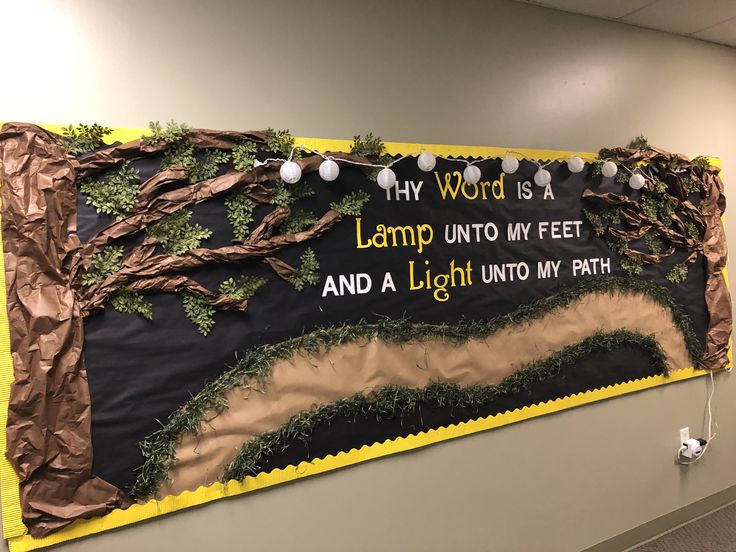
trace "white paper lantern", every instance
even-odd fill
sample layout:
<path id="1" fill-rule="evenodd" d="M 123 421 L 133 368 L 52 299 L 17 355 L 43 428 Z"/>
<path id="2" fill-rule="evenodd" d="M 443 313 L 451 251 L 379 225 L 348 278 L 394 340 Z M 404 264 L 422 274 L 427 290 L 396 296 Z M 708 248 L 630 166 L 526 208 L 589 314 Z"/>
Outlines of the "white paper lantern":
<path id="1" fill-rule="evenodd" d="M 300 166 L 296 162 L 292 161 L 285 161 L 282 165 L 280 169 L 280 176 L 286 183 L 293 184 L 297 183 L 300 180 L 302 173 Z"/>
<path id="2" fill-rule="evenodd" d="M 541 168 L 534 174 L 534 180 L 535 184 L 541 187 L 547 186 L 551 181 L 551 175 L 549 171 L 545 169 Z"/>
<path id="3" fill-rule="evenodd" d="M 504 173 L 509 174 L 513 174 L 518 170 L 519 166 L 519 160 L 512 156 L 506 156 L 503 160 L 501 166 Z"/>
<path id="4" fill-rule="evenodd" d="M 417 160 L 417 164 L 420 170 L 427 172 L 432 171 L 435 167 L 436 163 L 436 159 L 434 155 L 430 152 L 424 151 L 418 156 Z"/>
<path id="5" fill-rule="evenodd" d="M 319 174 L 321 178 L 325 181 L 330 182 L 336 180 L 339 174 L 339 166 L 334 160 L 330 159 L 325 159 L 320 165 L 319 170 Z"/>
<path id="6" fill-rule="evenodd" d="M 610 161 L 606 161 L 602 166 L 601 171 L 604 177 L 611 178 L 616 176 L 618 170 L 617 166 L 614 162 Z"/>
<path id="7" fill-rule="evenodd" d="M 571 156 L 567 163 L 569 169 L 571 173 L 579 173 L 583 171 L 584 167 L 584 163 L 583 159 L 578 156 Z"/>
<path id="8" fill-rule="evenodd" d="M 463 177 L 465 181 L 469 184 L 473 185 L 478 183 L 481 177 L 481 171 L 477 166 L 473 165 L 468 165 L 463 172 Z"/>
<path id="9" fill-rule="evenodd" d="M 629 185 L 632 189 L 637 190 L 641 189 L 645 185 L 646 179 L 640 174 L 633 174 L 629 180 Z"/>
<path id="10" fill-rule="evenodd" d="M 384 189 L 389 189 L 393 187 L 396 183 L 396 176 L 393 170 L 387 167 L 385 167 L 378 173 L 377 178 L 377 182 L 380 187 Z"/>

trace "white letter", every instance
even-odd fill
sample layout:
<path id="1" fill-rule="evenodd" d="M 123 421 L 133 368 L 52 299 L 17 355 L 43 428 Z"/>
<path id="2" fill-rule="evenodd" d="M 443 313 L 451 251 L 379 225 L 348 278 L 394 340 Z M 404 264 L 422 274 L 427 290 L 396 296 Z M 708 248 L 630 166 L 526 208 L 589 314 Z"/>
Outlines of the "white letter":
<path id="1" fill-rule="evenodd" d="M 390 272 L 386 272 L 384 278 L 382 287 L 381 292 L 383 293 L 389 288 L 393 291 L 395 292 L 396 290 L 392 277 L 391 273 Z"/>
<path id="2" fill-rule="evenodd" d="M 324 289 L 323 287 L 322 297 L 325 297 L 328 293 L 332 293 L 334 296 L 338 296 L 337 289 L 333 278 L 330 274 L 326 279 Z"/>

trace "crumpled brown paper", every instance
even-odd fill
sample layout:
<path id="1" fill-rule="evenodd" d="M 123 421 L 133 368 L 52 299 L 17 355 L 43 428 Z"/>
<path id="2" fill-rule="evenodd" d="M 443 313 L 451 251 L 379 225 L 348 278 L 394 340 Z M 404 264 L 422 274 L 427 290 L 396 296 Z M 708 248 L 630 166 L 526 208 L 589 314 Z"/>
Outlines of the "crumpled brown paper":
<path id="1" fill-rule="evenodd" d="M 702 245 L 702 252 L 706 260 L 706 286 L 704 294 L 709 320 L 706 338 L 706 351 L 699 367 L 706 369 L 722 369 L 728 362 L 728 354 L 732 325 L 732 307 L 730 295 L 723 272 L 727 259 L 727 245 L 722 219 L 726 206 L 726 199 L 723 193 L 724 187 L 717 167 L 711 166 L 703 174 L 702 182 L 705 194 L 699 209 L 686 200 L 686 194 L 678 178 L 671 181 L 679 185 L 680 208 L 684 209 L 705 229 Z M 639 150 L 623 148 L 614 148 L 601 150 L 601 156 L 616 159 L 622 162 L 631 163 L 642 161 L 655 162 L 666 166 L 668 161 L 675 161 L 679 170 L 692 169 L 695 165 L 686 157 L 680 154 L 674 154 L 655 148 Z M 692 239 L 672 236 L 670 231 L 667 236 L 671 241 L 692 247 Z M 617 201 L 612 194 L 601 194 L 606 202 Z M 693 251 L 688 259 L 692 261 L 697 252 Z M 686 234 L 681 227 L 680 234 Z M 590 192 L 589 197 L 597 195 Z"/>
<path id="2" fill-rule="evenodd" d="M 2 233 L 5 255 L 8 313 L 15 380 L 11 387 L 7 427 L 7 455 L 18 473 L 23 520 L 33 536 L 40 537 L 68 524 L 76 518 L 103 515 L 114 508 L 127 507 L 131 503 L 122 491 L 91 474 L 92 460 L 90 398 L 82 352 L 83 340 L 83 320 L 71 286 L 69 265 L 81 245 L 76 233 L 76 176 L 74 162 L 58 145 L 56 136 L 32 125 L 10 123 L 4 125 L 0 134 L 0 161 L 2 185 Z"/>

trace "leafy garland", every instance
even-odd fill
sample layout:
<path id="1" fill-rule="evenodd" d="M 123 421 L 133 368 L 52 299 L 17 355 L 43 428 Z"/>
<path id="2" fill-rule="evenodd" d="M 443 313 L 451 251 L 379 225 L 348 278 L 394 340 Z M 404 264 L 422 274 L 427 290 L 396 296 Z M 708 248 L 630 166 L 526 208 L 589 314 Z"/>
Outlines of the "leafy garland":
<path id="1" fill-rule="evenodd" d="M 285 158 L 289 158 L 290 156 L 294 159 L 299 159 L 302 153 L 298 150 L 292 151 L 296 142 L 288 130 L 276 130 L 269 128 L 266 132 L 265 142 L 268 150 Z"/>
<path id="2" fill-rule="evenodd" d="M 202 296 L 186 292 L 181 298 L 186 316 L 196 327 L 203 336 L 208 336 L 215 324 L 215 308 Z M 268 283 L 265 278 L 248 275 L 241 275 L 236 279 L 230 278 L 222 282 L 219 288 L 220 293 L 237 300 L 247 299 L 253 296 L 259 288 Z"/>
<path id="3" fill-rule="evenodd" d="M 152 145 L 162 143 L 176 143 L 185 140 L 193 128 L 184 123 L 177 123 L 172 120 L 167 123 L 165 127 L 162 127 L 159 121 L 155 121 L 149 122 L 149 133 L 141 136 L 142 142 L 147 145 Z"/>
<path id="4" fill-rule="evenodd" d="M 311 248 L 307 248 L 300 258 L 301 263 L 299 267 L 295 270 L 293 275 L 289 278 L 289 282 L 294 286 L 297 291 L 303 291 L 306 286 L 316 286 L 320 280 L 319 270 L 320 266 L 315 254 Z"/>
<path id="5" fill-rule="evenodd" d="M 669 366 L 664 352 L 654 337 L 625 330 L 619 330 L 607 333 L 600 331 L 543 359 L 527 364 L 494 386 L 477 385 L 465 387 L 449 381 L 433 381 L 423 388 L 416 389 L 401 385 L 389 384 L 367 394 L 362 393 L 331 403 L 319 405 L 295 415 L 275 431 L 263 433 L 243 446 L 236 457 L 226 468 L 220 481 L 241 480 L 258 474 L 265 459 L 284 450 L 296 439 L 308 445 L 314 429 L 320 425 L 325 425 L 338 418 L 351 419 L 370 416 L 377 420 L 403 418 L 419 411 L 422 406 L 472 409 L 477 413 L 481 407 L 504 395 L 521 392 L 533 383 L 557 376 L 562 369 L 570 367 L 592 353 L 600 351 L 611 352 L 625 345 L 634 346 L 644 351 L 652 361 L 652 374 L 668 374 Z"/>
<path id="6" fill-rule="evenodd" d="M 671 313 L 675 324 L 682 333 L 688 351 L 695 366 L 703 356 L 703 347 L 693 329 L 689 317 L 664 287 L 642 279 L 604 276 L 585 280 L 554 295 L 521 306 L 508 314 L 487 320 L 463 320 L 455 324 L 433 324 L 400 319 L 383 318 L 375 322 L 362 321 L 355 324 L 318 328 L 311 332 L 277 343 L 256 346 L 244 351 L 235 365 L 205 387 L 198 394 L 172 414 L 162 428 L 153 433 L 139 444 L 145 461 L 140 474 L 133 487 L 132 493 L 140 498 L 153 494 L 161 480 L 173 464 L 175 450 L 184 435 L 196 433 L 205 414 L 209 411 L 220 412 L 228 406 L 224 395 L 235 386 L 257 384 L 264 389 L 272 367 L 277 361 L 287 359 L 298 353 L 317 354 L 340 344 L 376 339 L 388 343 L 422 342 L 436 339 L 459 345 L 473 339 L 482 339 L 503 328 L 529 321 L 564 307 L 589 294 L 618 292 L 643 294 L 653 300 Z"/>
<path id="7" fill-rule="evenodd" d="M 84 179 L 81 184 L 80 191 L 86 195 L 86 204 L 93 206 L 97 212 L 101 214 L 112 215 L 119 220 L 130 214 L 135 205 L 139 189 L 139 170 L 133 167 L 126 161 L 121 164 L 119 168 L 108 173 L 103 179 L 96 181 L 90 178 Z"/>
<path id="8" fill-rule="evenodd" d="M 250 225 L 253 221 L 253 212 L 256 205 L 245 192 L 236 192 L 230 196 L 225 200 L 225 204 L 227 211 L 227 218 L 232 228 L 235 239 L 242 240 L 246 238 L 250 233 Z"/>
<path id="9" fill-rule="evenodd" d="M 280 207 L 287 207 L 299 200 L 314 196 L 316 192 L 306 182 L 302 181 L 295 184 L 287 184 L 281 179 L 276 179 L 274 187 L 274 194 L 272 200 L 273 204 Z"/>
<path id="10" fill-rule="evenodd" d="M 254 167 L 256 159 L 257 145 L 251 141 L 244 141 L 232 149 L 232 157 L 234 169 L 241 172 L 248 171 Z"/>
<path id="11" fill-rule="evenodd" d="M 99 253 L 92 256 L 91 264 L 93 270 L 81 275 L 81 281 L 83 285 L 90 286 L 101 282 L 106 278 L 119 270 L 121 261 L 124 253 L 124 246 L 108 246 Z"/>
<path id="12" fill-rule="evenodd" d="M 360 191 L 350 193 L 346 195 L 338 202 L 332 202 L 330 208 L 345 216 L 359 216 L 364 206 L 369 201 L 370 195 L 361 189 Z"/>
<path id="13" fill-rule="evenodd" d="M 161 243 L 166 252 L 176 255 L 180 255 L 199 247 L 203 240 L 207 239 L 212 235 L 212 231 L 197 224 L 191 224 L 189 221 L 192 215 L 192 211 L 188 209 L 182 209 L 153 225 L 149 230 L 148 234 L 157 241 Z"/>
<path id="14" fill-rule="evenodd" d="M 188 319 L 196 326 L 198 330 L 203 336 L 207 336 L 215 324 L 214 318 L 215 308 L 209 304 L 205 298 L 199 295 L 188 293 L 184 293 L 182 297 L 182 301 L 185 313 Z"/>
<path id="15" fill-rule="evenodd" d="M 379 137 L 375 137 L 372 133 L 368 133 L 364 138 L 359 134 L 354 137 L 350 152 L 353 154 L 376 159 L 376 164 L 382 165 L 386 165 L 393 161 L 393 157 L 385 152 L 385 146 L 383 142 Z M 378 172 L 380 172 L 380 168 L 370 168 L 366 170 L 369 179 L 375 182 L 377 179 Z"/>
<path id="16" fill-rule="evenodd" d="M 152 304 L 148 301 L 139 293 L 123 288 L 111 297 L 111 304 L 114 309 L 122 313 L 139 315 L 151 322 L 153 319 Z"/>
<path id="17" fill-rule="evenodd" d="M 76 156 L 91 152 L 104 145 L 103 138 L 111 133 L 113 129 L 95 124 L 91 125 L 81 124 L 77 126 L 71 125 L 62 128 L 62 138 L 59 144 L 70 154 Z"/>

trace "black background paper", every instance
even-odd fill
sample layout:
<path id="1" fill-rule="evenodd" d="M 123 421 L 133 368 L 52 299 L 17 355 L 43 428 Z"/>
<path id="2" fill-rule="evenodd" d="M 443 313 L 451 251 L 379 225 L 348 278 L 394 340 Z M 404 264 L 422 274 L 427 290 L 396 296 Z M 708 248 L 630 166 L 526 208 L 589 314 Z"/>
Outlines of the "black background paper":
<path id="1" fill-rule="evenodd" d="M 518 200 L 516 182 L 533 180 L 536 165 L 524 160 L 516 174 L 505 176 L 505 200 L 441 200 L 434 174 L 421 172 L 411 158 L 393 166 L 399 181 L 424 181 L 419 201 L 387 201 L 386 194 L 358 168 L 342 168 L 337 182 L 324 183 L 316 173 L 304 177 L 317 193 L 291 208 L 310 210 L 319 216 L 347 192 L 363 189 L 372 195 L 361 215 L 363 230 L 371 234 L 377 224 L 397 225 L 432 224 L 435 241 L 421 253 L 411 247 L 356 249 L 356 220 L 349 216 L 319 239 L 285 249 L 277 256 L 297 267 L 304 248 L 312 247 L 320 263 L 321 283 L 300 293 L 257 261 L 234 266 L 207 266 L 187 273 L 214 291 L 224 279 L 243 273 L 265 276 L 268 281 L 249 302 L 247 312 L 216 312 L 214 329 L 204 338 L 184 314 L 180 296 L 172 294 L 152 295 L 154 321 L 108 309 L 91 315 L 85 322 L 85 355 L 91 391 L 95 474 L 125 490 L 134 482 L 143 459 L 136 444 L 161 426 L 173 411 L 234 363 L 237 352 L 253 345 L 278 341 L 322 326 L 386 316 L 394 318 L 406 316 L 415 321 L 442 322 L 495 317 L 575 283 L 570 266 L 573 258 L 611 257 L 611 274 L 623 275 L 617 257 L 584 221 L 581 239 L 535 239 L 530 231 L 530 241 L 510 243 L 505 239 L 506 223 L 583 219 L 581 193 L 586 188 L 640 196 L 612 179 L 593 178 L 589 164 L 581 174 L 571 174 L 564 163 L 551 163 L 553 200 L 543 199 L 544 189 L 532 184 L 534 196 L 532 200 Z M 399 420 L 339 420 L 317 429 L 308 448 L 298 442 L 263 466 L 267 469 L 433 427 L 440 426 L 650 374 L 652 370 L 643 354 L 627 347 L 612 354 L 595 354 L 547 381 L 515 395 L 505 397 L 478 412 L 423 408 L 418 415 Z M 676 256 L 657 266 L 646 266 L 641 276 L 666 286 L 690 316 L 697 335 L 704 339 L 707 321 L 704 299 L 704 266 L 701 258 L 690 269 L 687 282 L 673 286 L 663 276 L 682 256 Z M 408 291 L 408 261 L 422 268 L 425 258 L 435 272 L 446 270 L 453 258 L 459 266 L 473 259 L 474 286 L 449 288 L 450 300 L 438 303 L 427 291 Z M 233 238 L 222 197 L 194 207 L 192 220 L 215 231 L 203 247 L 227 246 Z M 495 222 L 501 234 L 496 242 L 444 244 L 444 224 Z M 373 276 L 373 290 L 366 295 L 321 297 L 326 276 L 363 272 Z M 480 280 L 482 263 L 528 262 L 531 276 L 524 282 L 485 284 Z M 97 215 L 79 194 L 78 231 L 83 240 L 112 220 Z M 559 278 L 540 280 L 536 278 L 536 262 L 544 260 L 563 260 Z M 482 180 L 495 181 L 501 174 L 500 159 L 481 162 Z M 159 168 L 160 157 L 134 163 L 145 180 Z M 462 163 L 438 160 L 435 170 L 441 173 L 463 169 Z M 392 273 L 397 292 L 379 293 L 386 270 Z M 252 228 L 273 206 L 258 206 Z"/>

